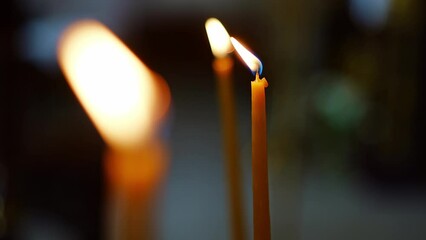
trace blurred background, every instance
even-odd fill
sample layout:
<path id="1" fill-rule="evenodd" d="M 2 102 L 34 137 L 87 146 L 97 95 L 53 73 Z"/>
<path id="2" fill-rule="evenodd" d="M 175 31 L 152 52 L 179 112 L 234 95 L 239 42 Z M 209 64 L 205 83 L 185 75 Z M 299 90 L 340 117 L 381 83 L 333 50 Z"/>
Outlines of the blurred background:
<path id="1" fill-rule="evenodd" d="M 48 239 L 101 239 L 105 185 L 102 161 L 105 145 L 68 86 L 56 62 L 56 42 L 62 30 L 72 21 L 82 18 L 96 18 L 112 29 L 149 67 L 163 76 L 171 88 L 172 106 L 164 132 L 171 150 L 171 164 L 160 206 L 160 240 L 206 240 L 229 239 L 229 221 L 216 84 L 211 65 L 213 58 L 204 28 L 204 21 L 211 16 L 219 18 L 231 34 L 243 40 L 264 62 L 264 76 L 270 81 L 267 89 L 271 218 L 273 239 L 304 240 L 336 239 L 417 240 L 426 239 L 426 169 L 424 145 L 426 54 L 424 45 L 426 33 L 424 0 L 266 0 L 262 1 L 242 0 L 197 1 L 193 0 L 62 0 L 3 0 L 0 9 L 0 238 L 29 240 Z M 234 74 L 244 187 L 246 230 L 249 240 L 252 232 L 251 192 L 250 81 L 254 77 L 237 59 Z"/>

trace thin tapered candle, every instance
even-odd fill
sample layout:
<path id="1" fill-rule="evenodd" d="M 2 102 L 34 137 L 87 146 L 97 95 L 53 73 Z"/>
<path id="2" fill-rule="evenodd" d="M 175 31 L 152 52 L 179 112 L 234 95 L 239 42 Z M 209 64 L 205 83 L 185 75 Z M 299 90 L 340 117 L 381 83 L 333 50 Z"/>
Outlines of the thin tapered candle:
<path id="1" fill-rule="evenodd" d="M 262 72 L 263 65 L 258 58 L 251 53 L 235 39 L 231 37 L 231 41 L 235 49 L 247 65 L 255 75 L 255 79 L 251 83 L 252 99 L 252 175 L 253 181 L 252 185 L 253 193 L 253 216 L 254 240 L 267 240 L 271 239 L 270 226 L 269 199 L 268 176 L 267 147 L 266 109 L 265 96 L 265 88 L 269 85 L 265 78 L 260 78 L 259 76 Z"/>
<path id="2" fill-rule="evenodd" d="M 228 33 L 218 19 L 211 18 L 206 21 L 206 29 L 213 54 L 215 57 L 213 64 L 213 68 L 216 75 L 218 89 L 222 128 L 225 153 L 225 164 L 226 168 L 230 208 L 231 228 L 231 235 L 233 240 L 244 240 L 245 236 L 244 231 L 243 203 L 241 181 L 240 159 L 236 124 L 235 103 L 233 89 L 232 73 L 233 67 L 233 62 L 228 54 L 233 50 Z"/>
<path id="3" fill-rule="evenodd" d="M 165 147 L 157 135 L 157 127 L 162 116 L 166 111 L 170 100 L 169 93 L 164 86 L 163 80 L 151 71 L 131 52 L 119 38 L 104 25 L 94 20 L 82 20 L 74 23 L 65 30 L 59 42 L 58 51 L 59 64 L 67 79 L 69 84 L 102 137 L 108 145 L 108 150 L 104 160 L 105 172 L 108 181 L 108 203 L 113 202 L 120 203 L 111 208 L 108 212 L 117 212 L 116 217 L 112 217 L 111 225 L 107 226 L 107 239 L 133 240 L 140 239 L 153 239 L 152 218 L 152 210 L 150 206 L 155 199 L 155 193 L 163 178 L 167 163 Z"/>

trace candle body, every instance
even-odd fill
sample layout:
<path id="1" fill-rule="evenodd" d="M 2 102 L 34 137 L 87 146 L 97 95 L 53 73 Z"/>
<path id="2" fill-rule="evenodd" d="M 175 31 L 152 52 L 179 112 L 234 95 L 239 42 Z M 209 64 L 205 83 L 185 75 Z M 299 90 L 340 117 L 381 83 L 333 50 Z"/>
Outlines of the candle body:
<path id="1" fill-rule="evenodd" d="M 159 188 L 163 181 L 168 166 L 167 159 L 167 154 L 162 143 L 153 141 L 148 145 L 137 151 L 108 151 L 105 155 L 105 171 L 108 181 L 107 198 L 106 239 L 111 240 L 149 240 L 156 239 L 155 233 L 156 209 L 157 196 L 161 189 Z"/>
<path id="2" fill-rule="evenodd" d="M 253 198 L 253 213 L 254 235 L 254 240 L 270 240 L 270 225 L 269 202 L 268 177 L 267 148 L 266 110 L 265 97 L 265 89 L 268 84 L 265 78 L 259 79 L 258 73 L 256 75 L 256 79 L 251 82 L 252 98 L 252 156 Z"/>
<path id="3" fill-rule="evenodd" d="M 223 139 L 225 154 L 225 163 L 227 176 L 230 213 L 231 223 L 231 234 L 233 240 L 244 240 L 244 229 L 243 206 L 241 180 L 240 160 L 237 133 L 235 111 L 235 104 L 233 90 L 232 73 L 233 61 L 228 57 L 223 58 L 217 58 L 213 64 L 217 79 L 221 117 Z"/>

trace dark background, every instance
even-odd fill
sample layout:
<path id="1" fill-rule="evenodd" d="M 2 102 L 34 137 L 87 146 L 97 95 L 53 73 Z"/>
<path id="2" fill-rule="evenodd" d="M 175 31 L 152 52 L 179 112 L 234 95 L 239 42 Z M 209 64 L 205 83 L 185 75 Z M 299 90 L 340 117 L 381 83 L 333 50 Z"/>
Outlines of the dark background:
<path id="1" fill-rule="evenodd" d="M 167 123 L 163 129 L 171 151 L 171 167 L 161 204 L 160 239 L 229 239 L 227 200 L 215 79 L 211 67 L 212 56 L 204 28 L 205 19 L 213 16 L 219 18 L 231 34 L 244 40 L 264 62 L 264 76 L 270 81 L 267 89 L 270 191 L 272 234 L 273 239 L 369 239 L 398 240 L 426 238 L 426 205 L 424 141 L 425 131 L 425 37 L 424 0 L 349 0 L 253 1 L 247 0 L 219 1 L 171 0 L 151 1 L 117 0 L 95 1 L 5 0 L 0 4 L 0 239 L 101 239 L 102 216 L 105 187 L 102 162 L 105 145 L 69 88 L 56 63 L 56 42 L 61 32 L 69 23 L 80 18 L 96 18 L 112 29 L 149 67 L 163 76 L 171 88 L 172 106 Z M 236 59 L 234 76 L 241 150 L 241 167 L 243 171 L 247 234 L 251 236 L 251 209 L 250 72 Z"/>

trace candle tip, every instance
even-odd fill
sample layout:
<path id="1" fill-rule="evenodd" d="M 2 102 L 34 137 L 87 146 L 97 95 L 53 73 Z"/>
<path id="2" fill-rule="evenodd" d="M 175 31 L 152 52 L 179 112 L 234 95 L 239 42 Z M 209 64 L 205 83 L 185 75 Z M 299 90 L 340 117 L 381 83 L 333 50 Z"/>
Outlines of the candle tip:
<path id="1" fill-rule="evenodd" d="M 259 82 L 261 82 L 264 86 L 265 88 L 268 87 L 269 84 L 268 83 L 265 77 L 261 78 L 260 77 L 259 73 L 257 72 L 256 71 L 255 76 L 256 76 L 254 81 Z"/>

